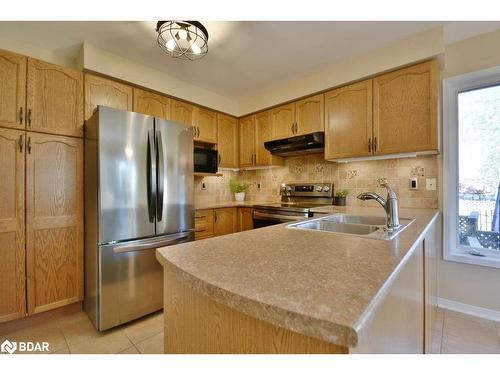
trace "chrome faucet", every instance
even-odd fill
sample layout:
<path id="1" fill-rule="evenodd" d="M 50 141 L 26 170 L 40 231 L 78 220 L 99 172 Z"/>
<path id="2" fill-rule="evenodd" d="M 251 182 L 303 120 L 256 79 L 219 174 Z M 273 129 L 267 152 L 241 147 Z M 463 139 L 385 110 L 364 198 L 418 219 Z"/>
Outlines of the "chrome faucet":
<path id="1" fill-rule="evenodd" d="M 362 193 L 357 196 L 358 199 L 363 200 L 368 200 L 373 199 L 377 201 L 384 209 L 386 213 L 387 217 L 387 227 L 390 231 L 395 229 L 400 226 L 399 220 L 398 209 L 398 200 L 397 196 L 395 192 L 387 183 L 386 179 L 378 179 L 379 186 L 385 187 L 387 191 L 387 198 L 385 199 L 379 195 L 375 193 L 369 192 Z"/>

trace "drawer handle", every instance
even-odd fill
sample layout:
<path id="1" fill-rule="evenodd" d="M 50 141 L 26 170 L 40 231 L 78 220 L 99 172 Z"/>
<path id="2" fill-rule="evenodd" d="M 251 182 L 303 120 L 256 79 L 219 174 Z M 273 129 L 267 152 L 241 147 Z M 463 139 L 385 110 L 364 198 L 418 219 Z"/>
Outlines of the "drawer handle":
<path id="1" fill-rule="evenodd" d="M 195 216 L 196 219 L 201 219 L 206 218 L 206 216 Z"/>
<path id="2" fill-rule="evenodd" d="M 195 230 L 196 234 L 197 233 L 205 232 L 206 230 L 207 229 L 202 229 L 200 230 Z"/>

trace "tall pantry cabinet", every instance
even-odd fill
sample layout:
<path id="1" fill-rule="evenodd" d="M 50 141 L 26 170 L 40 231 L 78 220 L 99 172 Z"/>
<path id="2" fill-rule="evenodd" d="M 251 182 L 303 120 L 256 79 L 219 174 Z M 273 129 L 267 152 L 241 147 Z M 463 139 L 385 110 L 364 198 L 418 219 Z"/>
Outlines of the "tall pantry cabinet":
<path id="1" fill-rule="evenodd" d="M 5 51 L 0 51 L 0 181 L 0 257 L 0 323 L 83 300 L 83 73 Z"/>

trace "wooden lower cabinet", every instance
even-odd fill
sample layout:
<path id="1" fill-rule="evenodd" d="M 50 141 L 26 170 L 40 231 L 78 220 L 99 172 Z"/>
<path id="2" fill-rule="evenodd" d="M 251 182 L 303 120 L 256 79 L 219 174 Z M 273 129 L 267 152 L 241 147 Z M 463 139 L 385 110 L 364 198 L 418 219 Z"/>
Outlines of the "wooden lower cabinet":
<path id="1" fill-rule="evenodd" d="M 207 209 L 203 210 L 195 210 L 195 240 L 197 240 L 212 237 L 214 234 L 214 214 L 213 209 Z"/>
<path id="2" fill-rule="evenodd" d="M 79 139 L 27 132 L 26 177 L 26 236 L 27 286 L 28 314 L 38 313 L 83 300 L 83 141 Z"/>
<path id="3" fill-rule="evenodd" d="M 239 207 L 238 210 L 238 231 L 244 231 L 254 229 L 253 222 L 253 208 L 249 207 Z"/>
<path id="4" fill-rule="evenodd" d="M 0 323 L 11 320 L 20 318 L 25 315 L 26 302 L 25 281 L 25 256 L 24 183 L 25 173 L 24 150 L 24 142 L 25 132 L 16 130 L 0 129 L 0 154 L 2 159 L 0 165 L 0 300 Z"/>
<path id="5" fill-rule="evenodd" d="M 220 208 L 214 209 L 214 232 L 215 236 L 225 235 L 237 232 L 237 207 L 231 207 L 229 208 Z"/>

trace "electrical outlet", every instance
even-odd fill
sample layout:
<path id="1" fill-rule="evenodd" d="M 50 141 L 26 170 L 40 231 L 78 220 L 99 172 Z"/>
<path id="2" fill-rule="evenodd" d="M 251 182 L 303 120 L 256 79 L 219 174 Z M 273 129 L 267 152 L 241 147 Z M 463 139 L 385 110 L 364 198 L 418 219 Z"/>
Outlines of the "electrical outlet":
<path id="1" fill-rule="evenodd" d="M 206 184 L 207 183 L 203 182 L 201 184 L 201 190 L 206 190 Z"/>
<path id="2" fill-rule="evenodd" d="M 261 183 L 257 183 L 257 189 L 261 189 Z"/>
<path id="3" fill-rule="evenodd" d="M 429 191 L 433 191 L 437 190 L 437 180 L 434 176 L 433 178 L 426 178 L 426 190 Z"/>
<path id="4" fill-rule="evenodd" d="M 414 177 L 415 178 L 410 178 L 409 183 L 409 189 L 412 190 L 418 190 L 418 178 Z"/>

